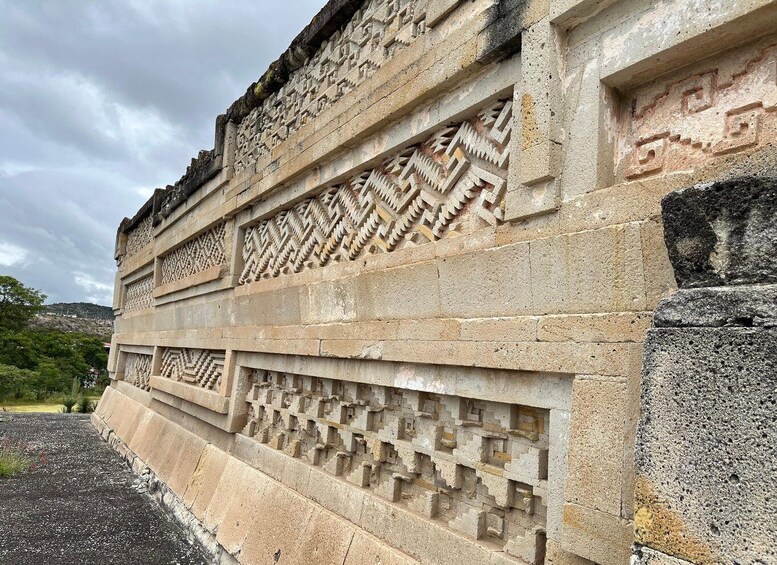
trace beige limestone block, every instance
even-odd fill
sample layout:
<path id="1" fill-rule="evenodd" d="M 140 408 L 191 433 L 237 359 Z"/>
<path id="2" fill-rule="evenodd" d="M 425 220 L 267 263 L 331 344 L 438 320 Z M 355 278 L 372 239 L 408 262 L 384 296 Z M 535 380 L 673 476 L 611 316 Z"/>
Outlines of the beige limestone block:
<path id="1" fill-rule="evenodd" d="M 504 318 L 494 318 L 468 319 L 460 320 L 460 339 L 472 341 L 534 341 L 537 337 L 537 317 L 526 317 Z"/>
<path id="2" fill-rule="evenodd" d="M 614 312 L 603 314 L 577 315 L 561 315 L 547 316 L 539 318 L 537 324 L 537 340 L 545 341 L 604 342 L 642 342 L 652 320 L 652 312 Z"/>
<path id="3" fill-rule="evenodd" d="M 426 10 L 426 22 L 429 27 L 433 27 L 442 20 L 461 3 L 461 0 L 430 0 Z"/>
<path id="4" fill-rule="evenodd" d="M 185 439 L 178 448 L 178 456 L 173 469 L 168 480 L 167 485 L 178 497 L 183 498 L 187 488 L 203 454 L 206 444 L 205 440 L 187 431 Z"/>
<path id="5" fill-rule="evenodd" d="M 540 479 L 547 475 L 547 451 L 539 449 L 535 447 L 521 444 L 514 442 L 511 455 L 513 459 L 505 464 L 504 471 L 521 482 L 535 486 L 539 484 Z"/>
<path id="6" fill-rule="evenodd" d="M 444 318 L 438 319 L 421 319 L 403 320 L 399 321 L 395 337 L 398 340 L 412 340 L 431 341 L 438 340 L 445 341 L 456 340 L 460 338 L 460 328 L 462 321 L 456 319 Z"/>
<path id="7" fill-rule="evenodd" d="M 333 281 L 327 281 L 307 286 L 307 311 L 302 313 L 303 323 L 317 323 L 340 322 L 355 320 L 357 315 L 356 306 L 356 287 L 354 278 L 347 278 Z"/>
<path id="8" fill-rule="evenodd" d="M 238 325 L 288 325 L 301 323 L 300 300 L 300 288 L 291 287 L 270 292 L 264 292 L 241 296 L 236 296 L 234 303 L 234 318 L 232 323 Z"/>
<path id="9" fill-rule="evenodd" d="M 676 290 L 677 286 L 674 276 L 674 272 L 669 261 L 667 250 L 663 237 L 663 228 L 658 220 L 653 220 L 642 223 L 641 228 L 642 248 L 646 290 L 646 306 L 654 309 L 659 300 L 668 296 Z"/>
<path id="10" fill-rule="evenodd" d="M 241 552 L 246 540 L 257 535 L 253 525 L 260 514 L 267 511 L 264 503 L 267 491 L 271 488 L 270 481 L 266 479 L 258 479 L 259 473 L 247 467 L 242 474 L 240 481 L 233 485 L 235 490 L 230 494 L 216 532 L 216 541 L 229 553 L 234 555 Z"/>
<path id="11" fill-rule="evenodd" d="M 302 335 L 315 339 L 347 339 L 380 340 L 396 339 L 399 326 L 402 322 L 380 320 L 376 321 L 348 323 L 337 323 L 303 326 L 294 326 L 290 328 L 290 335 L 278 337 L 287 338 Z"/>
<path id="12" fill-rule="evenodd" d="M 304 558 L 300 553 L 300 545 L 305 543 L 301 531 L 306 533 L 318 510 L 316 505 L 295 494 L 289 489 L 267 478 L 257 471 L 253 470 L 246 476 L 250 482 L 264 482 L 268 486 L 262 492 L 261 498 L 256 504 L 257 510 L 250 524 L 250 533 L 242 544 L 241 559 L 251 563 L 272 563 L 278 551 L 282 557 L 286 557 L 292 562 L 303 562 Z"/>
<path id="13" fill-rule="evenodd" d="M 350 546 L 343 565 L 363 565 L 370 564 L 393 565 L 409 565 L 419 562 L 393 548 L 374 537 L 360 531 L 356 530 L 351 542 Z"/>
<path id="14" fill-rule="evenodd" d="M 316 508 L 304 530 L 298 533 L 299 542 L 293 553 L 287 556 L 291 563 L 309 563 L 313 565 L 325 565 L 344 562 L 357 529 L 346 521 L 321 508 Z"/>
<path id="15" fill-rule="evenodd" d="M 621 515 L 621 501 L 624 472 L 623 456 L 627 422 L 627 385 L 624 379 L 612 379 L 585 376 L 576 378 L 573 385 L 572 414 L 569 436 L 568 473 L 565 491 L 565 501 L 585 506 L 616 516 Z"/>
<path id="16" fill-rule="evenodd" d="M 625 375 L 630 365 L 629 344 L 607 343 L 541 342 L 484 342 L 478 343 L 474 361 L 475 366 L 525 371 L 614 375 Z"/>
<path id="17" fill-rule="evenodd" d="M 219 478 L 216 487 L 200 519 L 203 525 L 208 531 L 215 533 L 219 527 L 230 503 L 233 497 L 238 497 L 242 495 L 239 491 L 242 485 L 243 475 L 247 473 L 249 468 L 246 464 L 230 456 Z"/>
<path id="18" fill-rule="evenodd" d="M 565 486 L 567 477 L 568 461 L 569 426 L 571 415 L 568 410 L 553 409 L 550 413 L 549 431 L 548 433 L 549 441 L 547 487 L 548 492 L 546 501 L 547 505 L 546 530 L 548 539 L 560 543 L 562 537 L 563 507 L 565 499 Z"/>
<path id="19" fill-rule="evenodd" d="M 356 280 L 357 293 L 356 304 L 359 320 L 437 317 L 440 312 L 440 302 L 438 286 L 438 274 L 436 265 L 430 262 L 379 271 L 370 272 L 359 276 Z"/>
<path id="20" fill-rule="evenodd" d="M 537 535 L 539 533 L 534 531 L 528 531 L 522 536 L 514 537 L 509 539 L 505 545 L 505 552 L 524 561 L 529 564 L 533 565 L 543 563 L 540 560 L 545 548 L 543 542 L 545 537 Z"/>
<path id="21" fill-rule="evenodd" d="M 144 456 L 140 454 L 143 450 L 147 455 L 147 447 L 143 448 L 146 443 L 153 438 L 154 430 L 151 426 L 151 424 L 156 418 L 156 414 L 150 410 L 145 410 L 142 417 L 137 425 L 137 429 L 135 433 L 128 443 L 128 445 L 133 452 L 137 454 L 140 459 L 144 459 Z"/>
<path id="22" fill-rule="evenodd" d="M 443 362 L 447 364 L 469 366 L 473 364 L 477 347 L 476 342 L 446 341 L 388 341 L 383 343 L 381 359 L 400 362 L 433 363 Z"/>
<path id="23" fill-rule="evenodd" d="M 462 474 L 461 467 L 453 461 L 443 459 L 432 456 L 432 461 L 441 478 L 453 489 L 459 489 L 462 485 Z"/>
<path id="24" fill-rule="evenodd" d="M 135 453 L 150 466 L 149 461 L 163 436 L 164 426 L 165 419 L 154 412 L 149 412 L 148 417 L 144 419 L 142 424 L 143 428 L 141 435 L 136 434 L 137 442 L 134 437 L 130 446 Z"/>
<path id="25" fill-rule="evenodd" d="M 353 523 L 358 524 L 360 520 L 365 499 L 369 495 L 364 491 L 346 484 L 315 468 L 310 468 L 308 481 L 304 484 L 300 483 L 298 491 L 303 495 L 331 511 L 347 519 Z M 295 461 L 296 465 L 308 465 Z"/>
<path id="26" fill-rule="evenodd" d="M 546 543 L 546 565 L 594 565 L 594 562 L 574 554 L 568 552 L 561 548 L 561 544 L 559 542 L 548 540 Z"/>
<path id="27" fill-rule="evenodd" d="M 229 458 L 228 454 L 211 445 L 206 445 L 182 497 L 184 503 L 198 519 L 202 520 L 206 509 L 217 487 L 221 475 Z"/>
<path id="28" fill-rule="evenodd" d="M 496 504 L 502 507 L 508 507 L 512 505 L 512 500 L 514 491 L 514 487 L 512 482 L 502 476 L 492 474 L 484 471 L 476 470 L 476 474 L 482 484 L 486 489 L 489 495 L 494 497 Z"/>
<path id="29" fill-rule="evenodd" d="M 565 504 L 563 518 L 564 527 L 563 532 L 562 548 L 567 551 L 603 565 L 623 565 L 629 562 L 634 535 L 632 522 L 612 515 L 574 504 Z"/>
<path id="30" fill-rule="evenodd" d="M 528 244 L 517 244 L 496 249 L 482 251 L 476 254 L 451 257 L 438 261 L 441 309 L 440 314 L 444 316 L 463 317 L 483 317 L 528 314 L 531 309 L 531 281 Z"/>

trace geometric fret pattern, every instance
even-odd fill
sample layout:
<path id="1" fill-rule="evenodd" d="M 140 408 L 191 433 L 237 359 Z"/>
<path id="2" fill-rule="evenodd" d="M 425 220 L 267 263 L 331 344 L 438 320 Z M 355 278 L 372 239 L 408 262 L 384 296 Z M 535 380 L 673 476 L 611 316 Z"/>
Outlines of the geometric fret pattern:
<path id="1" fill-rule="evenodd" d="M 153 274 L 150 274 L 132 283 L 126 285 L 124 312 L 132 312 L 147 309 L 153 307 Z"/>
<path id="2" fill-rule="evenodd" d="M 161 376 L 172 380 L 194 385 L 209 390 L 217 390 L 220 384 L 224 366 L 225 353 L 221 352 L 199 349 L 177 348 L 165 348 L 162 354 L 162 361 Z"/>
<path id="3" fill-rule="evenodd" d="M 304 65 L 292 73 L 285 85 L 244 118 L 238 126 L 234 172 L 239 173 L 255 163 L 259 157 L 269 153 L 290 135 L 367 79 L 399 50 L 425 33 L 425 11 L 419 11 L 416 0 L 368 0 L 354 15 L 350 22 L 333 34 Z"/>
<path id="4" fill-rule="evenodd" d="M 146 391 L 150 391 L 150 378 L 152 370 L 152 355 L 147 354 L 127 353 L 126 357 L 124 373 L 124 381 Z"/>
<path id="5" fill-rule="evenodd" d="M 161 265 L 161 283 L 165 284 L 177 281 L 191 275 L 205 270 L 211 267 L 221 265 L 227 262 L 225 247 L 226 223 L 222 223 L 179 247 L 162 258 Z"/>
<path id="6" fill-rule="evenodd" d="M 498 548 L 526 563 L 541 564 L 546 524 L 549 411 L 520 405 L 355 382 L 253 369 L 251 390 L 247 394 L 249 420 L 242 433 L 283 453 L 343 480 L 342 495 L 346 500 L 348 486 L 372 494 L 418 514 L 429 521 Z"/>
<path id="7" fill-rule="evenodd" d="M 388 252 L 437 240 L 451 233 L 468 233 L 486 225 L 497 225 L 504 220 L 503 204 L 509 160 L 509 141 L 511 132 L 512 102 L 502 100 L 485 107 L 470 120 L 439 130 L 423 143 L 400 151 L 378 167 L 364 171 L 348 180 L 271 217 L 246 230 L 243 251 L 244 267 L 238 282 L 244 284 L 342 261 L 352 261 L 365 254 Z"/>
<path id="8" fill-rule="evenodd" d="M 135 254 L 148 244 L 153 239 L 153 228 L 151 215 L 142 220 L 132 229 L 128 232 L 125 247 L 125 253 L 118 258 L 119 266 L 129 257 Z"/>
<path id="9" fill-rule="evenodd" d="M 690 170 L 715 158 L 753 149 L 773 142 L 777 128 L 777 43 L 762 47 L 747 47 L 721 58 L 714 69 L 704 65 L 704 72 L 684 71 L 672 78 L 664 78 L 640 87 L 631 93 L 632 105 L 621 133 L 617 158 L 624 177 L 630 179 L 669 173 L 680 170 Z"/>

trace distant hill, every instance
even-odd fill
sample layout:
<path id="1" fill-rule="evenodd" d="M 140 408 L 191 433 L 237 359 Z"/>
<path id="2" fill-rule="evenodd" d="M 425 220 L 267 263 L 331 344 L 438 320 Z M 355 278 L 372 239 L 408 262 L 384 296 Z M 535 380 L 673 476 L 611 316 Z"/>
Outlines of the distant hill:
<path id="1" fill-rule="evenodd" d="M 105 341 L 110 341 L 110 337 L 113 332 L 113 325 L 114 315 L 110 307 L 89 303 L 60 303 L 45 305 L 43 311 L 30 322 L 31 327 L 71 333 L 73 332 L 96 336 Z"/>
<path id="2" fill-rule="evenodd" d="M 105 341 L 109 341 L 113 331 L 113 320 L 105 320 L 67 317 L 44 314 L 41 314 L 30 321 L 30 327 L 35 328 L 58 331 L 68 333 L 80 333 L 95 336 Z"/>
<path id="3" fill-rule="evenodd" d="M 100 320 L 113 321 L 114 317 L 112 308 L 90 303 L 79 302 L 75 303 L 57 303 L 44 306 L 43 314 L 48 315 L 82 319 L 89 320 Z"/>

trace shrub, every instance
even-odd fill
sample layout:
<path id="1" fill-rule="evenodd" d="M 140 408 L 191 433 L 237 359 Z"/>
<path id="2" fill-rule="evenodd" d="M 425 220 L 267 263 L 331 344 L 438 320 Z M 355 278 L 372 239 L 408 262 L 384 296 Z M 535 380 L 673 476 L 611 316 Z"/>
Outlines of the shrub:
<path id="1" fill-rule="evenodd" d="M 27 470 L 35 464 L 35 459 L 25 454 L 23 450 L 8 443 L 0 443 L 0 477 L 10 477 Z"/>
<path id="2" fill-rule="evenodd" d="M 79 379 L 74 378 L 71 385 L 71 392 L 63 398 L 63 402 L 64 408 L 63 412 L 67 413 L 71 413 L 74 406 L 76 406 L 81 398 L 81 394 L 80 383 Z"/>
<path id="3" fill-rule="evenodd" d="M 95 407 L 95 403 L 85 396 L 81 394 L 78 399 L 76 406 L 79 412 L 83 414 L 93 412 Z"/>

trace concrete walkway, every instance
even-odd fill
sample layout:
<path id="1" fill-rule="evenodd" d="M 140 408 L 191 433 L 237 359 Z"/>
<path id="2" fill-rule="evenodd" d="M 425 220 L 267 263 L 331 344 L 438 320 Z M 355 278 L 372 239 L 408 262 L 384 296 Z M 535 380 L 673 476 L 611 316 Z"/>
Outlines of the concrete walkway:
<path id="1" fill-rule="evenodd" d="M 90 564 L 154 565 L 159 564 L 197 565 L 210 563 L 203 550 L 188 541 L 184 532 L 151 498 L 135 490 L 136 478 L 121 459 L 102 441 L 85 416 L 65 414 L 13 414 L 0 412 L 0 440 L 24 444 L 44 457 L 42 463 L 24 474 L 9 478 L 0 478 L 0 563 L 17 565 Z"/>

